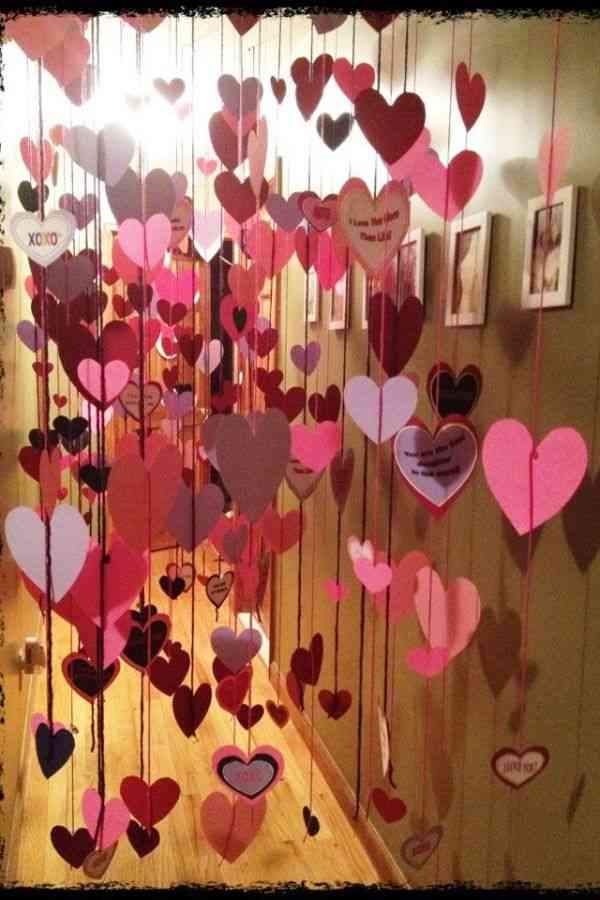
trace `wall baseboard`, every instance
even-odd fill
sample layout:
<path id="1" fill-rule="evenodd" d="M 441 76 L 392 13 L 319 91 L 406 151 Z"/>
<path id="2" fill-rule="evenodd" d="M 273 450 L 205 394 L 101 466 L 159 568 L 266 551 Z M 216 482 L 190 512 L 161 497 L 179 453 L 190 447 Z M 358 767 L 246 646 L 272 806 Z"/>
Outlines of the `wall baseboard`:
<path id="1" fill-rule="evenodd" d="M 309 718 L 296 707 L 291 701 L 288 705 L 291 719 L 307 746 L 312 745 L 314 757 L 326 781 L 338 800 L 356 835 L 367 851 L 384 884 L 403 887 L 409 890 L 411 886 L 380 835 L 366 815 L 364 808 L 361 803 L 358 819 L 354 819 L 355 803 L 355 794 L 316 729 L 311 736 L 311 724 Z M 276 662 L 272 660 L 269 670 L 269 680 L 276 688 L 278 680 L 278 668 Z"/>

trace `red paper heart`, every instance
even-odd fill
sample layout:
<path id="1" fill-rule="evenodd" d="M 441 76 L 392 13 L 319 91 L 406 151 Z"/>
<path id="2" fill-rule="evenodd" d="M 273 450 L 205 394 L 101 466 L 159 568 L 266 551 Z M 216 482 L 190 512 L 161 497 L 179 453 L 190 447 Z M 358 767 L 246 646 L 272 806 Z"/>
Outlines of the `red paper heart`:
<path id="1" fill-rule="evenodd" d="M 284 392 L 278 388 L 270 390 L 265 396 L 265 402 L 268 409 L 274 408 L 279 409 L 286 415 L 288 422 L 292 422 L 303 410 L 305 405 L 306 395 L 303 387 L 295 386 Z"/>
<path id="2" fill-rule="evenodd" d="M 299 647 L 292 653 L 291 664 L 292 671 L 301 683 L 313 686 L 317 684 L 320 675 L 323 656 L 323 639 L 321 634 L 317 633 L 312 637 L 309 649 Z"/>
<path id="3" fill-rule="evenodd" d="M 296 99 L 298 107 L 304 119 L 308 122 L 319 103 L 325 87 L 331 76 L 333 68 L 333 58 L 328 54 L 321 54 L 311 64 L 306 57 L 296 58 L 291 67 L 291 75 L 296 85 Z"/>
<path id="4" fill-rule="evenodd" d="M 250 685 L 251 675 L 246 667 L 235 675 L 227 676 L 220 681 L 217 687 L 215 696 L 220 706 L 227 711 L 237 716 Z"/>
<path id="5" fill-rule="evenodd" d="M 149 829 L 167 816 L 175 806 L 180 796 L 180 787 L 172 778 L 161 778 L 155 781 L 150 785 L 140 777 L 134 776 L 128 776 L 122 780 L 120 788 L 121 796 L 130 813 L 144 828 Z"/>
<path id="6" fill-rule="evenodd" d="M 368 328 L 369 342 L 388 376 L 393 377 L 399 375 L 412 356 L 419 341 L 424 321 L 423 304 L 415 297 L 408 297 L 399 309 L 387 294 L 378 293 L 369 298 L 368 317 Z"/>
<path id="7" fill-rule="evenodd" d="M 352 697 L 349 691 L 344 690 L 340 690 L 335 693 L 327 690 L 320 690 L 318 697 L 320 705 L 330 718 L 336 720 L 340 718 L 347 712 L 351 705 Z"/>
<path id="8" fill-rule="evenodd" d="M 363 91 L 371 88 L 375 80 L 375 72 L 372 66 L 366 63 L 362 63 L 354 67 L 346 58 L 340 58 L 335 60 L 333 67 L 333 74 L 337 84 L 350 101 L 354 103 L 359 94 Z"/>
<path id="9" fill-rule="evenodd" d="M 358 94 L 355 104 L 355 114 L 356 120 L 368 141 L 387 164 L 391 165 L 407 153 L 417 140 L 423 129 L 425 121 L 425 107 L 422 100 L 417 94 L 405 92 L 399 95 L 391 106 L 384 97 L 375 89 L 368 89 Z"/>
<path id="10" fill-rule="evenodd" d="M 190 655 L 184 650 L 181 649 L 176 653 L 168 661 L 161 657 L 157 657 L 152 663 L 150 669 L 150 680 L 155 687 L 168 696 L 172 696 L 182 683 L 186 676 L 190 666 Z"/>
<path id="11" fill-rule="evenodd" d="M 244 35 L 255 25 L 260 16 L 243 13 L 245 14 L 237 14 L 234 13 L 226 15 L 240 36 Z"/>
<path id="12" fill-rule="evenodd" d="M 273 94 L 279 104 L 281 104 L 286 94 L 287 87 L 286 83 L 284 79 L 276 79 L 272 75 L 270 81 Z"/>
<path id="13" fill-rule="evenodd" d="M 231 172 L 222 172 L 215 179 L 214 189 L 219 202 L 237 223 L 241 225 L 254 216 L 258 214 L 259 209 L 265 204 L 269 191 L 269 183 L 263 178 L 258 198 L 255 194 L 249 178 L 242 182 Z"/>
<path id="14" fill-rule="evenodd" d="M 455 86 L 458 106 L 467 131 L 471 129 L 479 117 L 485 101 L 486 90 L 484 81 L 481 75 L 476 72 L 471 78 L 466 63 L 462 62 L 457 67 L 455 78 Z"/>
<path id="15" fill-rule="evenodd" d="M 383 789 L 376 788 L 372 791 L 371 798 L 376 808 L 386 823 L 392 823 L 400 820 L 406 815 L 407 809 L 405 803 L 399 798 L 389 797 Z"/>

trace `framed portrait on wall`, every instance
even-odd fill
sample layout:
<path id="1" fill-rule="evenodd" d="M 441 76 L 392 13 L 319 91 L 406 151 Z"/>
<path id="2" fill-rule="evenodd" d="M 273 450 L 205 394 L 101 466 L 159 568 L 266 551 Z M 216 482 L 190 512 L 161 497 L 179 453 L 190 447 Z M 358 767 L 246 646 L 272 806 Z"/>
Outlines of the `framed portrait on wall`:
<path id="1" fill-rule="evenodd" d="M 528 205 L 521 303 L 522 308 L 527 309 L 545 308 L 570 307 L 572 300 L 572 288 L 577 202 L 577 186 L 570 185 L 555 192 L 551 206 L 547 207 L 544 195 L 529 201 Z"/>
<path id="2" fill-rule="evenodd" d="M 445 321 L 446 326 L 472 326 L 483 325 L 485 321 L 488 287 L 488 279 L 492 223 L 492 214 L 487 211 L 467 217 L 455 219 L 451 227 Z"/>
<path id="3" fill-rule="evenodd" d="M 336 283 L 330 292 L 330 300 L 328 324 L 328 330 L 344 330 L 346 326 L 347 298 L 348 286 L 348 272 L 346 272 L 342 278 Z"/>
<path id="4" fill-rule="evenodd" d="M 415 296 L 424 304 L 425 264 L 425 233 L 423 228 L 419 227 L 410 231 L 402 245 L 396 259 L 394 272 L 396 287 L 397 305 L 401 306 L 409 296 Z"/>
<path id="5" fill-rule="evenodd" d="M 305 286 L 305 296 L 304 300 L 305 306 L 304 321 L 308 321 L 309 324 L 318 324 L 320 316 L 320 287 L 316 271 L 311 269 L 307 278 L 307 286 Z"/>

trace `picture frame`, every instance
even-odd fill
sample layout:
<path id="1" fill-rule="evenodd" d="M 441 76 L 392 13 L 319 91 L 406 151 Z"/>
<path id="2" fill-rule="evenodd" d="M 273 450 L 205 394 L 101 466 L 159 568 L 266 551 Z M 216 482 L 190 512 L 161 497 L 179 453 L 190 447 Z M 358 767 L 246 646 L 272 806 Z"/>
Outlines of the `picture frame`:
<path id="1" fill-rule="evenodd" d="M 344 330 L 346 327 L 348 292 L 348 271 L 343 276 L 333 287 L 329 294 L 329 307 L 328 330 L 333 331 L 340 330 Z"/>
<path id="2" fill-rule="evenodd" d="M 317 274 L 315 270 L 311 269 L 307 277 L 307 288 L 305 288 L 304 318 L 304 322 L 308 321 L 308 324 L 318 324 L 320 319 L 320 302 L 321 296 L 320 287 Z"/>
<path id="3" fill-rule="evenodd" d="M 425 280 L 425 253 L 426 241 L 425 230 L 421 227 L 417 227 L 407 234 L 394 261 L 385 278 L 389 278 L 389 292 L 396 292 L 396 302 L 399 306 L 410 296 L 416 296 L 424 306 Z M 367 292 L 368 280 L 365 276 L 363 286 L 361 325 L 362 330 L 367 330 L 368 326 Z"/>
<path id="4" fill-rule="evenodd" d="M 562 308 L 571 307 L 572 299 L 578 190 L 574 184 L 555 191 L 549 208 L 544 195 L 531 199 L 528 203 L 521 301 L 521 309 Z M 548 242 L 546 249 L 546 258 L 544 264 L 544 239 Z"/>
<path id="5" fill-rule="evenodd" d="M 485 211 L 466 217 L 458 217 L 451 224 L 445 322 L 448 327 L 485 325 L 488 288 L 489 264 L 493 215 L 489 212 Z"/>

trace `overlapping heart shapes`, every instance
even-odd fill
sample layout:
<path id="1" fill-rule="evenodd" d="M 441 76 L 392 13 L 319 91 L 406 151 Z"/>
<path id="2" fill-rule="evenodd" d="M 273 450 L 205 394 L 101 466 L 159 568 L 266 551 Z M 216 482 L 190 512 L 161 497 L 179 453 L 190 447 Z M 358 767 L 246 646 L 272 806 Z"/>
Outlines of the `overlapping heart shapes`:
<path id="1" fill-rule="evenodd" d="M 214 753 L 212 760 L 213 769 L 223 783 L 251 805 L 260 803 L 266 793 L 274 788 L 280 780 L 284 771 L 284 759 L 280 752 L 271 746 L 265 745 L 257 747 L 249 757 L 241 749 L 234 745 L 229 745 L 221 748 Z"/>

